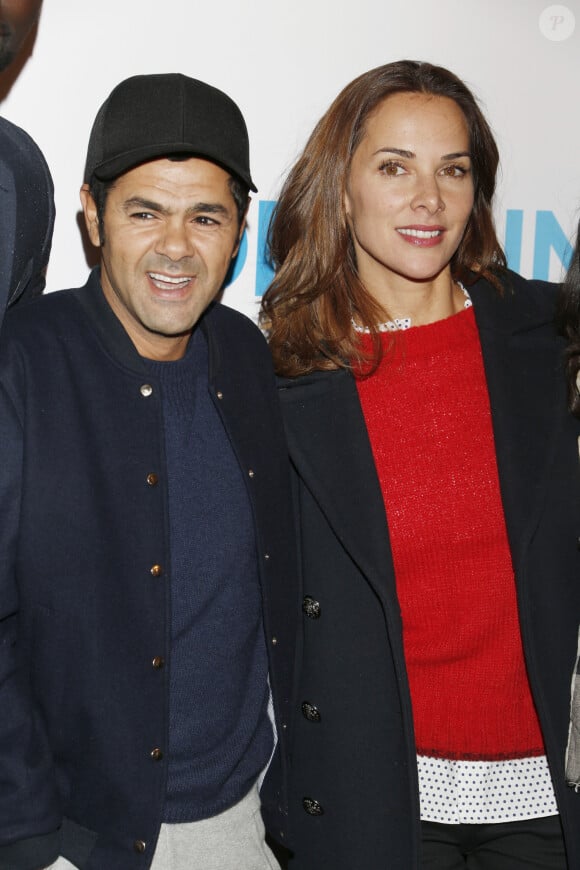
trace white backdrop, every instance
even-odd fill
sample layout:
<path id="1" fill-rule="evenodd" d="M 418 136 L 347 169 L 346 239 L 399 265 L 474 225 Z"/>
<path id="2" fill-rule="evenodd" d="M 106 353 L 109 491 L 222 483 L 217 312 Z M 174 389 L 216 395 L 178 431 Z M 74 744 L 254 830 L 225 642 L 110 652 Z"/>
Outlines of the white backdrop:
<path id="1" fill-rule="evenodd" d="M 446 65 L 466 81 L 476 93 L 498 139 L 503 162 L 496 215 L 501 239 L 506 243 L 510 265 L 527 276 L 559 280 L 580 213 L 580 116 L 578 97 L 580 78 L 580 0 L 554 6 L 545 0 L 305 0 L 204 0 L 45 0 L 39 26 L 29 40 L 21 61 L 0 79 L 0 112 L 29 131 L 44 150 L 56 183 L 57 221 L 48 279 L 48 290 L 84 283 L 88 268 L 78 224 L 79 192 L 89 130 L 99 105 L 120 80 L 135 73 L 182 72 L 222 88 L 238 102 L 247 120 L 252 148 L 252 171 L 259 190 L 251 206 L 248 231 L 232 284 L 225 291 L 225 301 L 253 317 L 268 275 L 263 263 L 263 240 L 270 203 L 274 200 L 285 172 L 299 152 L 311 128 L 340 89 L 360 72 L 386 62 L 407 57 Z"/>

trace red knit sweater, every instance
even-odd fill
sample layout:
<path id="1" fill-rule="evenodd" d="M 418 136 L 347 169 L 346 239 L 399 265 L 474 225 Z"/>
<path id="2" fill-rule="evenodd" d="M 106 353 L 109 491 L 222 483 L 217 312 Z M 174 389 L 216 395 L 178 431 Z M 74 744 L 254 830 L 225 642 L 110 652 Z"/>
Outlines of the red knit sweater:
<path id="1" fill-rule="evenodd" d="M 448 758 L 492 760 L 544 754 L 543 742 L 526 675 L 517 610 L 515 585 L 499 487 L 489 401 L 478 334 L 472 307 L 443 321 L 397 333 L 395 355 L 386 357 L 375 375 L 356 381 L 385 502 L 403 625 L 404 647 L 410 684 L 418 754 Z"/>

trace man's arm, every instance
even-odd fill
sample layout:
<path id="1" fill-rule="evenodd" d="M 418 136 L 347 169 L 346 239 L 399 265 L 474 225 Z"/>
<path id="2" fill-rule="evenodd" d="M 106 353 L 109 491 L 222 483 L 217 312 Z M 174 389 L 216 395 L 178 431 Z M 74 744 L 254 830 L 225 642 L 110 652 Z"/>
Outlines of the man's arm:
<path id="1" fill-rule="evenodd" d="M 34 870 L 51 864 L 60 852 L 60 816 L 47 737 L 43 726 L 41 712 L 36 707 L 31 690 L 29 645 L 22 641 L 22 627 L 25 622 L 26 595 L 21 597 L 18 586 L 18 538 L 23 479 L 23 421 L 4 384 L 0 381 L 0 870 Z M 25 546 L 35 546 L 32 539 Z"/>

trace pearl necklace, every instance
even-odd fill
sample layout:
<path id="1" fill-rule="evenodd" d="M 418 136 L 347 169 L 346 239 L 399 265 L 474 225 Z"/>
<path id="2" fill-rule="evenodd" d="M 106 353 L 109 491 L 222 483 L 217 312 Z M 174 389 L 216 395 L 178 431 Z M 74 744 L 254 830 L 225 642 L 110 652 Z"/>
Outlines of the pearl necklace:
<path id="1" fill-rule="evenodd" d="M 386 332 L 403 331 L 408 329 L 412 326 L 412 321 L 411 317 L 405 317 L 387 321 L 377 324 L 376 329 L 379 332 Z M 468 292 L 461 282 L 456 282 L 465 297 L 463 308 L 466 309 L 472 306 L 472 301 Z M 351 323 L 355 331 L 362 334 L 370 334 L 371 330 L 368 326 L 361 326 L 355 322 L 354 318 L 351 318 Z"/>

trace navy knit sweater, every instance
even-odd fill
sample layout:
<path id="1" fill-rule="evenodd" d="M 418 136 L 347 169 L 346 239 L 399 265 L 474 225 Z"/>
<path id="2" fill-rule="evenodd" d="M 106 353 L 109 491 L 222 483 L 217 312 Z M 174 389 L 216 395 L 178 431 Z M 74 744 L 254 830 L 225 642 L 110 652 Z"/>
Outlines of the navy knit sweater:
<path id="1" fill-rule="evenodd" d="M 170 745 L 165 821 L 177 823 L 210 817 L 230 807 L 245 795 L 267 763 L 273 747 L 273 733 L 267 710 L 269 696 L 267 659 L 263 627 L 255 541 L 246 484 L 223 425 L 208 390 L 207 345 L 201 329 L 193 333 L 184 359 L 172 362 L 147 361 L 162 383 L 170 511 L 172 630 L 170 672 Z"/>

